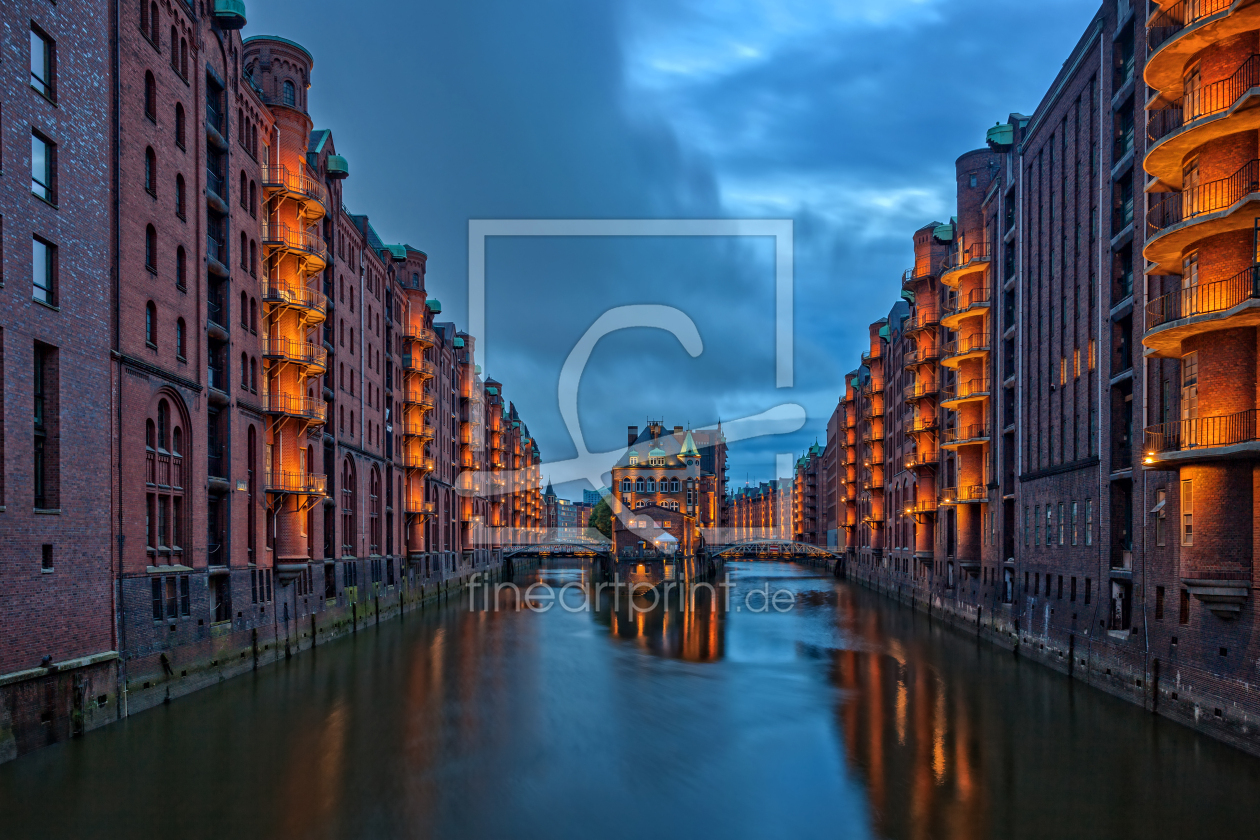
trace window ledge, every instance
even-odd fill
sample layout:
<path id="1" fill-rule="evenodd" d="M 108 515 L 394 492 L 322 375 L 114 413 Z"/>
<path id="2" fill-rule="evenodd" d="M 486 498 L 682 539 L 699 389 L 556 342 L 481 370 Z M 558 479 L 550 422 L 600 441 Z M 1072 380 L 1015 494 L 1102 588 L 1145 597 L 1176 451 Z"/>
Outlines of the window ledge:
<path id="1" fill-rule="evenodd" d="M 59 210 L 59 204 L 32 191 L 30 195 L 55 210 Z"/>
<path id="2" fill-rule="evenodd" d="M 29 85 L 30 89 L 40 97 L 54 107 L 59 107 L 59 106 L 55 98 L 44 93 L 36 88 L 32 85 Z"/>
<path id="3" fill-rule="evenodd" d="M 59 312 L 61 308 L 57 305 L 40 300 L 37 298 L 32 298 L 33 302 L 49 309 L 55 312 Z"/>
<path id="4" fill-rule="evenodd" d="M 53 574 L 56 570 L 53 568 L 45 568 L 41 567 L 41 574 Z"/>
<path id="5" fill-rule="evenodd" d="M 34 508 L 33 511 L 35 515 L 61 515 L 62 512 L 60 508 Z"/>

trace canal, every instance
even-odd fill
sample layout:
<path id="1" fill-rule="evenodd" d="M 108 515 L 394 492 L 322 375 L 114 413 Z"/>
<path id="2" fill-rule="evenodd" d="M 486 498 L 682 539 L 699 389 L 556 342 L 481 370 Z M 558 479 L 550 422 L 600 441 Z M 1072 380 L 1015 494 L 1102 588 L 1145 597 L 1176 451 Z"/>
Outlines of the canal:
<path id="1" fill-rule="evenodd" d="M 0 766 L 0 823 L 5 837 L 333 838 L 588 837 L 1116 838 L 1253 836 L 1260 819 L 1260 762 L 818 571 L 788 563 L 731 563 L 729 603 L 702 595 L 693 609 L 619 605 L 578 612 L 582 568 L 543 567 L 517 581 L 570 585 L 565 609 L 515 611 L 509 592 L 500 594 L 500 609 L 471 611 L 466 597 L 405 616 L 91 734 Z M 766 589 L 779 595 L 780 610 L 764 608 Z"/>

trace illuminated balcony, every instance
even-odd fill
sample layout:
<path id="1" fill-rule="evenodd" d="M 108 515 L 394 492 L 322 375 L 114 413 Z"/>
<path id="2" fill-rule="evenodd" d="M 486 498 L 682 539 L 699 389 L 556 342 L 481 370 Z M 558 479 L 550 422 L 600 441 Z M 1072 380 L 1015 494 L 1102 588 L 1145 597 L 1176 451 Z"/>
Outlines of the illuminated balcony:
<path id="1" fill-rule="evenodd" d="M 907 385 L 904 389 L 904 398 L 906 403 L 911 404 L 915 403 L 923 399 L 935 397 L 939 393 L 939 389 L 934 377 L 925 382 L 920 382 Z"/>
<path id="2" fill-rule="evenodd" d="M 325 319 L 327 311 L 327 299 L 322 291 L 303 286 L 290 285 L 279 281 L 267 280 L 262 285 L 262 299 L 264 304 L 298 310 L 304 321 L 310 324 L 322 323 Z"/>
<path id="3" fill-rule="evenodd" d="M 942 488 L 939 492 L 939 505 L 971 504 L 987 502 L 987 490 L 985 486 L 977 484 L 960 487 L 950 487 Z"/>
<path id="4" fill-rule="evenodd" d="M 403 423 L 396 426 L 396 430 L 402 437 L 417 439 L 422 442 L 432 440 L 434 433 L 433 426 L 423 423 Z"/>
<path id="5" fill-rule="evenodd" d="M 401 463 L 404 468 L 410 470 L 415 470 L 426 473 L 434 471 L 435 466 L 434 459 L 428 456 L 411 454 L 404 454 L 401 458 Z"/>
<path id="6" fill-rule="evenodd" d="M 936 501 L 932 499 L 919 499 L 910 504 L 906 509 L 906 514 L 914 516 L 934 514 L 937 510 L 938 506 Z"/>
<path id="7" fill-rule="evenodd" d="M 403 340 L 417 343 L 424 348 L 433 347 L 437 342 L 437 337 L 435 331 L 429 328 L 422 326 L 415 326 L 408 329 L 402 333 Z"/>
<path id="8" fill-rule="evenodd" d="M 934 433 L 938 428 L 938 420 L 934 413 L 925 416 L 923 415 L 915 418 L 906 428 L 907 434 L 921 434 Z"/>
<path id="9" fill-rule="evenodd" d="M 317 221 L 326 215 L 328 208 L 328 196 L 326 188 L 322 182 L 303 173 L 291 170 L 283 165 L 262 166 L 262 186 L 265 194 L 269 196 L 276 195 L 298 202 L 300 214 L 309 221 Z"/>
<path id="10" fill-rule="evenodd" d="M 318 273 L 326 267 L 328 260 L 327 249 L 321 237 L 316 233 L 295 229 L 282 224 L 268 223 L 262 224 L 262 243 L 264 248 L 273 254 L 292 255 L 300 261 L 303 272 L 310 276 Z"/>
<path id="11" fill-rule="evenodd" d="M 910 335 L 917 332 L 932 329 L 940 325 L 940 315 L 935 311 L 921 311 L 906 319 L 903 323 L 903 330 L 906 335 Z"/>
<path id="12" fill-rule="evenodd" d="M 431 501 L 413 501 L 409 500 L 405 503 L 404 510 L 406 515 L 413 516 L 432 516 L 435 512 L 435 503 Z"/>
<path id="13" fill-rule="evenodd" d="M 326 475 L 295 471 L 278 471 L 266 470 L 264 477 L 264 485 L 266 493 L 289 494 L 308 496 L 322 496 L 326 494 L 327 480 Z"/>
<path id="14" fill-rule="evenodd" d="M 1236 35 L 1260 28 L 1260 11 L 1253 5 L 1235 0 L 1185 0 L 1176 3 L 1166 0 L 1147 22 L 1148 56 L 1144 71 L 1144 81 L 1153 89 L 1170 98 L 1180 98 L 1183 93 L 1183 75 L 1189 61 L 1205 47 Z M 1231 11 L 1231 6 L 1240 7 Z"/>
<path id="15" fill-rule="evenodd" d="M 1145 449 L 1144 466 L 1149 469 L 1168 469 L 1186 463 L 1242 458 L 1253 459 L 1260 455 L 1260 438 L 1257 433 L 1257 409 L 1248 409 L 1234 414 L 1174 421 L 1145 428 Z"/>
<path id="16" fill-rule="evenodd" d="M 1255 107 L 1260 97 L 1260 55 L 1252 55 L 1228 78 L 1203 85 L 1196 91 L 1175 100 L 1171 106 L 1150 108 L 1147 118 L 1147 132 L 1150 142 L 1144 164 L 1147 172 L 1169 187 L 1181 188 L 1183 162 L 1190 153 L 1207 142 L 1235 133 L 1260 128 L 1260 114 Z M 1159 103 L 1169 102 L 1180 93 L 1181 84 L 1179 79 L 1173 86 L 1160 88 Z M 1260 17 L 1252 27 L 1260 27 Z"/>
<path id="17" fill-rule="evenodd" d="M 941 321 L 942 325 L 954 330 L 965 319 L 972 317 L 986 315 L 990 307 L 991 297 L 989 289 L 985 288 L 953 295 L 946 303 Z"/>
<path id="18" fill-rule="evenodd" d="M 419 374 L 422 379 L 434 378 L 436 372 L 436 367 L 434 363 L 424 358 L 421 354 L 407 353 L 402 356 L 401 366 L 406 373 L 414 373 Z"/>
<path id="19" fill-rule="evenodd" d="M 1260 266 L 1253 266 L 1226 280 L 1199 284 L 1167 294 L 1148 303 L 1146 309 L 1148 329 L 1142 341 L 1151 355 L 1177 358 L 1181 356 L 1181 345 L 1186 339 L 1209 332 L 1240 327 L 1254 327 L 1260 325 Z"/>
<path id="20" fill-rule="evenodd" d="M 968 402 L 982 401 L 990 396 L 989 378 L 985 376 L 947 387 L 943 393 L 941 401 L 942 407 L 955 408 Z"/>
<path id="21" fill-rule="evenodd" d="M 905 460 L 905 468 L 909 470 L 914 469 L 934 467 L 940 462 L 940 452 L 934 449 L 927 450 L 913 453 L 907 456 Z"/>
<path id="22" fill-rule="evenodd" d="M 986 424 L 971 424 L 964 426 L 946 429 L 942 438 L 941 447 L 945 449 L 956 449 L 968 445 L 984 445 L 990 440 L 990 430 Z"/>
<path id="23" fill-rule="evenodd" d="M 326 404 L 321 400 L 279 393 L 269 393 L 266 398 L 264 410 L 269 414 L 303 420 L 320 425 L 324 424 L 326 419 Z"/>
<path id="24" fill-rule="evenodd" d="M 991 245 L 987 242 L 980 242 L 959 248 L 948 255 L 943 263 L 940 279 L 942 284 L 956 289 L 965 277 L 982 272 L 986 269 L 991 261 Z"/>
<path id="25" fill-rule="evenodd" d="M 1155 266 L 1148 271 L 1154 275 L 1171 275 L 1182 271 L 1182 254 L 1200 240 L 1233 230 L 1251 230 L 1255 223 L 1256 208 L 1260 201 L 1260 161 L 1251 160 L 1230 176 L 1178 193 L 1156 193 L 1151 196 L 1147 219 L 1150 233 L 1142 255 Z"/>
<path id="26" fill-rule="evenodd" d="M 435 395 L 423 391 L 418 389 L 407 389 L 403 395 L 403 400 L 404 404 L 412 406 L 418 406 L 422 408 L 432 410 L 436 405 Z"/>
<path id="27" fill-rule="evenodd" d="M 903 274 L 902 285 L 903 289 L 911 289 L 918 282 L 929 279 L 934 276 L 930 268 L 926 266 L 907 269 Z"/>
<path id="28" fill-rule="evenodd" d="M 309 375 L 325 372 L 327 353 L 324 347 L 311 342 L 296 340 L 285 337 L 269 337 L 262 340 L 264 357 L 270 360 L 298 364 L 306 367 Z"/>
<path id="29" fill-rule="evenodd" d="M 882 428 L 882 422 L 878 424 L 881 428 L 876 428 L 877 423 L 873 422 L 865 425 L 862 432 L 862 441 L 869 442 L 883 441 L 884 435 Z"/>
<path id="30" fill-rule="evenodd" d="M 924 346 L 920 346 L 912 350 L 906 351 L 904 364 L 906 368 L 919 365 L 934 363 L 941 358 L 941 353 L 939 345 L 934 342 Z"/>
<path id="31" fill-rule="evenodd" d="M 971 359 L 982 359 L 987 357 L 989 350 L 989 338 L 987 333 L 980 333 L 946 342 L 942 358 L 942 365 L 948 368 L 957 368 L 965 361 Z"/>

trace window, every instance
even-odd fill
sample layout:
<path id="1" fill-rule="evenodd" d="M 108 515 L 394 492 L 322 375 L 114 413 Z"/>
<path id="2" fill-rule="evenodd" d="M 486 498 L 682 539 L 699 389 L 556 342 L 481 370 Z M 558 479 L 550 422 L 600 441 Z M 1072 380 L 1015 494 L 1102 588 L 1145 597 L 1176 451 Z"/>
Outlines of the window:
<path id="1" fill-rule="evenodd" d="M 1058 520 L 1058 544 L 1061 546 L 1065 544 L 1065 529 L 1064 506 L 1060 501 L 1057 508 Z"/>
<path id="2" fill-rule="evenodd" d="M 1029 520 L 1030 514 L 1030 509 L 1026 504 L 1024 511 L 1023 534 L 1024 539 L 1023 541 L 1025 546 L 1028 546 L 1030 541 L 1030 524 Z"/>
<path id="3" fill-rule="evenodd" d="M 34 300 L 50 305 L 56 306 L 56 277 L 57 260 L 56 247 L 50 243 L 38 237 L 33 237 L 32 269 L 33 291 Z"/>
<path id="4" fill-rule="evenodd" d="M 243 169 L 240 174 L 240 179 L 239 202 L 242 209 L 247 209 L 247 177 L 245 172 Z"/>
<path id="5" fill-rule="evenodd" d="M 1193 484 L 1191 479 L 1181 480 L 1181 490 L 1180 507 L 1182 520 L 1181 539 L 1181 544 L 1186 546 L 1193 545 Z"/>
<path id="6" fill-rule="evenodd" d="M 156 100 L 157 96 L 155 79 L 152 72 L 146 72 L 144 90 L 144 108 L 145 116 L 151 121 L 156 123 Z"/>
<path id="7" fill-rule="evenodd" d="M 55 45 L 52 39 L 32 25 L 30 37 L 30 62 L 31 86 L 44 97 L 55 101 Z"/>
<path id="8" fill-rule="evenodd" d="M 177 174 L 175 190 L 175 208 L 177 216 L 181 219 L 186 219 L 186 199 L 185 195 L 186 189 L 186 183 L 182 174 Z"/>
<path id="9" fill-rule="evenodd" d="M 156 273 L 156 228 L 151 224 L 146 227 L 145 242 L 145 254 L 146 268 L 150 271 Z"/>
<path id="10" fill-rule="evenodd" d="M 151 347 L 156 347 L 156 307 L 153 301 L 148 301 L 146 305 L 145 314 L 145 327 L 146 343 Z"/>
<path id="11" fill-rule="evenodd" d="M 1182 356 L 1181 421 L 1192 421 L 1197 419 L 1197 351 Z M 1196 423 L 1182 422 L 1182 447 L 1186 448 L 1197 444 Z"/>
<path id="12" fill-rule="evenodd" d="M 170 61 L 170 67 L 178 73 L 180 69 L 178 43 L 178 31 L 175 25 L 172 25 L 170 29 L 170 42 L 171 46 Z"/>
<path id="13" fill-rule="evenodd" d="M 1156 590 L 1155 617 L 1155 621 L 1162 621 L 1164 617 L 1165 599 L 1165 587 L 1157 585 Z"/>
<path id="14" fill-rule="evenodd" d="M 1078 542 L 1078 503 L 1075 501 L 1071 501 L 1071 545 L 1076 546 Z"/>
<path id="15" fill-rule="evenodd" d="M 1047 504 L 1045 509 L 1046 545 L 1052 545 L 1053 541 L 1053 536 L 1052 532 L 1053 524 L 1052 506 Z"/>
<path id="16" fill-rule="evenodd" d="M 1180 589 L 1179 612 L 1179 624 L 1188 624 L 1189 618 L 1190 599 L 1188 590 Z"/>
<path id="17" fill-rule="evenodd" d="M 160 20 L 157 2 L 150 2 L 146 13 L 144 1 L 141 0 L 141 31 L 154 47 L 160 48 L 159 39 L 159 30 Z"/>
<path id="18" fill-rule="evenodd" d="M 240 361 L 241 388 L 248 391 L 249 385 L 248 360 L 248 355 L 242 351 Z"/>
<path id="19" fill-rule="evenodd" d="M 178 318 L 176 325 L 176 354 L 178 359 L 182 360 L 186 359 L 186 349 L 185 338 L 186 326 L 183 318 Z"/>
<path id="20" fill-rule="evenodd" d="M 1155 492 L 1156 503 L 1152 511 L 1155 516 L 1155 542 L 1156 546 L 1163 547 L 1166 543 L 1166 491 L 1162 489 Z"/>
<path id="21" fill-rule="evenodd" d="M 33 131 L 31 142 L 31 190 L 34 195 L 52 204 L 56 204 L 55 181 L 56 146 L 49 139 Z"/>
<path id="22" fill-rule="evenodd" d="M 186 149 L 186 122 L 185 111 L 182 103 L 176 103 L 175 108 L 175 142 L 180 149 Z"/>
<path id="23" fill-rule="evenodd" d="M 152 195 L 156 197 L 156 154 L 150 146 L 145 152 L 144 177 L 144 189 Z"/>
<path id="24" fill-rule="evenodd" d="M 1087 499 L 1085 503 L 1085 545 L 1092 545 L 1092 499 Z"/>
<path id="25" fill-rule="evenodd" d="M 177 248 L 176 259 L 176 287 L 181 290 L 186 290 L 186 274 L 187 262 L 186 251 L 182 245 Z"/>
<path id="26" fill-rule="evenodd" d="M 282 104 L 287 106 L 294 107 L 296 98 L 295 93 L 295 87 L 291 81 L 287 80 L 283 82 Z"/>
<path id="27" fill-rule="evenodd" d="M 32 390 L 33 400 L 33 484 L 34 508 L 39 509 L 54 509 L 58 507 L 59 402 L 57 352 L 56 348 L 36 342 L 34 346 Z"/>

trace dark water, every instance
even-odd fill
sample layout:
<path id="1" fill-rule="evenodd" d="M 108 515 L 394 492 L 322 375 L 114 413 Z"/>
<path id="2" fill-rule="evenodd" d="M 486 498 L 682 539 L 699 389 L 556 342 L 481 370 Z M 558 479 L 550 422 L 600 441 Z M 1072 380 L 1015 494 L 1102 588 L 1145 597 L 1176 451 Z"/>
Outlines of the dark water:
<path id="1" fill-rule="evenodd" d="M 384 837 L 683 837 L 1102 838 L 1255 837 L 1260 831 L 1260 761 L 967 637 L 819 572 L 787 564 L 735 563 L 730 611 L 702 597 L 694 610 L 564 612 L 469 612 L 466 602 L 413 614 L 70 742 L 0 766 L 0 837 L 380 838 Z M 750 613 L 745 595 L 767 584 L 792 591 L 793 609 L 784 613 Z M 531 576 L 556 584 L 583 580 L 579 568 L 551 568 Z"/>

